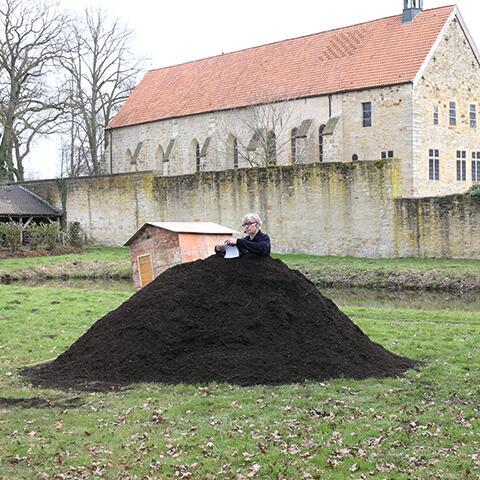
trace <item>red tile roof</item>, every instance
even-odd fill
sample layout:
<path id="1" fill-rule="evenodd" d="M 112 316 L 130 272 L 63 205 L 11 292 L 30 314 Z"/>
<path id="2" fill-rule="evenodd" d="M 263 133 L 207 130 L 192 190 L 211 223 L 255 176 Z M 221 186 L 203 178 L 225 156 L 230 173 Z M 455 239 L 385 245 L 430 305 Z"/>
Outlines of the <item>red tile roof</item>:
<path id="1" fill-rule="evenodd" d="M 402 23 L 402 15 L 394 16 L 343 28 L 260 46 L 148 72 L 107 128 L 114 128 L 213 111 L 235 108 L 277 100 L 309 97 L 338 92 L 405 83 L 413 80 L 445 24 L 455 7 L 447 6 L 423 11 L 410 23 Z"/>

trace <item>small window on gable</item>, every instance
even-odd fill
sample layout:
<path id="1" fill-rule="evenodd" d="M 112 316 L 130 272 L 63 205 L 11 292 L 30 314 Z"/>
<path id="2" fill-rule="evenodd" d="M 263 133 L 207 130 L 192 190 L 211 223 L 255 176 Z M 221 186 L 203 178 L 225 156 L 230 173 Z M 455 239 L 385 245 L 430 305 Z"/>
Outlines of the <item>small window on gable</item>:
<path id="1" fill-rule="evenodd" d="M 433 108 L 433 125 L 439 125 L 439 108 L 436 104 Z"/>
<path id="2" fill-rule="evenodd" d="M 456 102 L 452 101 L 450 102 L 449 103 L 449 125 L 451 126 L 455 126 L 456 124 Z"/>
<path id="3" fill-rule="evenodd" d="M 362 123 L 363 127 L 371 127 L 372 125 L 372 106 L 371 102 L 366 102 L 362 103 Z"/>
<path id="4" fill-rule="evenodd" d="M 429 180 L 439 180 L 439 150 L 437 149 L 429 149 Z"/>
<path id="5" fill-rule="evenodd" d="M 390 150 L 391 151 L 382 151 L 381 153 L 381 157 L 382 159 L 393 158 L 394 156 L 394 151 Z"/>
<path id="6" fill-rule="evenodd" d="M 477 126 L 477 108 L 476 104 L 470 104 L 470 127 L 472 128 L 476 128 Z"/>
<path id="7" fill-rule="evenodd" d="M 472 181 L 480 181 L 480 151 L 475 151 L 473 152 L 472 153 Z"/>
<path id="8" fill-rule="evenodd" d="M 457 181 L 466 181 L 466 151 L 464 150 L 457 150 L 456 154 L 457 174 Z"/>

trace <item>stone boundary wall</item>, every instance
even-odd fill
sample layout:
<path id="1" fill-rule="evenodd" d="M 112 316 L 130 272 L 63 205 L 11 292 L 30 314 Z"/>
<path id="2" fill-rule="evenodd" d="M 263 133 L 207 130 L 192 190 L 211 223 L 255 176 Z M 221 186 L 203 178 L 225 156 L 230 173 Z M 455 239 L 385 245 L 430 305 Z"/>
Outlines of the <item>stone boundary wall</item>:
<path id="1" fill-rule="evenodd" d="M 23 182 L 25 186 L 60 208 L 65 204 L 68 221 L 78 220 L 97 242 L 109 245 L 122 245 L 145 221 L 212 221 L 240 231 L 241 218 L 246 212 L 257 211 L 264 221 L 263 229 L 271 235 L 273 250 L 277 252 L 311 253 L 321 255 L 346 255 L 372 257 L 418 256 L 480 258 L 480 206 L 471 202 L 467 196 L 438 197 L 426 199 L 401 199 L 401 166 L 398 160 L 370 162 L 312 164 L 267 168 L 230 170 L 162 178 L 153 172 L 144 172 L 93 177 Z"/>
<path id="2" fill-rule="evenodd" d="M 461 194 L 442 197 L 435 197 L 408 199 L 394 199 L 393 236 L 392 256 L 397 257 L 407 256 L 418 257 L 461 258 L 480 258 L 480 203 L 476 203 L 468 194 L 460 195 Z"/>

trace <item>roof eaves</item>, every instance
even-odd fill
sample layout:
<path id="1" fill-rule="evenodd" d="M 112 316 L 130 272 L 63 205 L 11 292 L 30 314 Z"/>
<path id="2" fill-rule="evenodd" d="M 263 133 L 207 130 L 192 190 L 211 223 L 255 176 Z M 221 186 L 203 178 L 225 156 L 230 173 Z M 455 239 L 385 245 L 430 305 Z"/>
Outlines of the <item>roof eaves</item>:
<path id="1" fill-rule="evenodd" d="M 157 122 L 192 117 L 198 115 L 208 114 L 248 108 L 254 106 L 261 106 L 276 102 L 260 102 L 258 103 L 251 103 L 230 107 L 190 113 L 185 115 L 178 115 L 132 123 L 112 127 L 108 125 L 104 130 L 115 130 L 128 127 L 145 125 Z M 385 87 L 402 85 L 412 83 L 415 79 L 409 79 L 396 82 L 381 83 L 376 85 L 364 87 L 350 88 L 328 91 L 318 94 L 303 95 L 289 98 L 285 97 L 280 101 L 293 101 L 311 98 L 322 97 L 337 94 L 343 94 L 353 92 L 372 90 Z"/>

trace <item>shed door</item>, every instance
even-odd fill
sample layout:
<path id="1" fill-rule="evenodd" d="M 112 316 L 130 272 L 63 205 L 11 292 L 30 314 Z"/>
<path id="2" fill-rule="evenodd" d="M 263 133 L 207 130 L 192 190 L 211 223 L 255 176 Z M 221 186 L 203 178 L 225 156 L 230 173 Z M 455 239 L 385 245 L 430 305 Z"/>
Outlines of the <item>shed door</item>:
<path id="1" fill-rule="evenodd" d="M 138 266 L 140 282 L 140 286 L 143 287 L 152 281 L 154 277 L 153 272 L 153 266 L 151 254 L 146 254 L 137 257 Z"/>

